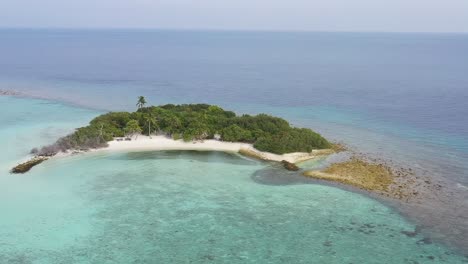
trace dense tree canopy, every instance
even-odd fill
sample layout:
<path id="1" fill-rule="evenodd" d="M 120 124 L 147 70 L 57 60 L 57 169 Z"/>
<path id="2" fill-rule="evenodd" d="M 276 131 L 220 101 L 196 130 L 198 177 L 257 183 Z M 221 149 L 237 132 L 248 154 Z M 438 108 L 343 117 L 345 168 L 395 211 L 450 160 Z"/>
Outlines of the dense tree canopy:
<path id="1" fill-rule="evenodd" d="M 59 150 L 95 148 L 105 146 L 107 141 L 111 140 L 115 137 L 121 137 L 143 132 L 148 133 L 151 125 L 151 132 L 171 136 L 176 139 L 193 140 L 212 139 L 217 134 L 221 136 L 220 140 L 251 143 L 259 150 L 280 154 L 292 152 L 309 152 L 314 149 L 330 148 L 330 143 L 320 135 L 309 129 L 291 127 L 287 121 L 283 119 L 263 114 L 253 116 L 249 115 L 236 116 L 234 112 L 224 110 L 218 106 L 203 104 L 190 104 L 178 105 L 168 104 L 160 106 L 142 107 L 135 112 L 112 112 L 99 116 L 92 120 L 88 126 L 78 129 L 72 134 L 59 140 Z"/>
<path id="2" fill-rule="evenodd" d="M 127 123 L 124 129 L 125 135 L 130 137 L 142 132 L 142 130 L 140 126 L 138 121 L 133 119 L 128 122 Z"/>

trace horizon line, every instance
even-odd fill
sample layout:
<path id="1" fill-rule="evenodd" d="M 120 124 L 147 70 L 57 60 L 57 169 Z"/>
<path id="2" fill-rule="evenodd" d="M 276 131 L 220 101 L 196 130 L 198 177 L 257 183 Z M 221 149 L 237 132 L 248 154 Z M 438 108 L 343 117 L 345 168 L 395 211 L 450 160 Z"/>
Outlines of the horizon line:
<path id="1" fill-rule="evenodd" d="M 269 33 L 363 33 L 396 34 L 468 34 L 468 31 L 386 31 L 364 30 L 309 30 L 291 29 L 287 30 L 277 29 L 234 29 L 226 28 L 228 29 L 208 28 L 169 28 L 147 27 L 54 27 L 8 27 L 0 26 L 0 30 L 48 30 L 91 31 L 109 31 L 113 30 L 118 31 L 169 31 L 192 32 L 255 32 L 262 33 L 260 32 Z"/>

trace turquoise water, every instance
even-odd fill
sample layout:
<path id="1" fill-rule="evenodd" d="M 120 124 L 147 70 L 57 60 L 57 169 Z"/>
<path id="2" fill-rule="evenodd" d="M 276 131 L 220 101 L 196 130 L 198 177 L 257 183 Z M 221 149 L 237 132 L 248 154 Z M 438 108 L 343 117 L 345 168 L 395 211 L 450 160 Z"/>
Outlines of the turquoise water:
<path id="1" fill-rule="evenodd" d="M 72 107 L 64 104 L 45 100 L 20 99 L 11 97 L 0 97 L 0 110 L 2 114 L 0 116 L 0 145 L 3 149 L 0 153 L 0 172 L 8 171 L 17 161 L 25 158 L 29 153 L 32 148 L 52 143 L 56 141 L 58 137 L 66 135 L 78 127 L 87 124 L 91 118 L 99 114 L 98 111 L 81 108 Z"/>
<path id="2" fill-rule="evenodd" d="M 468 59 L 468 34 L 426 34 L 247 32 L 206 32 L 134 30 L 0 30 L 0 89 L 18 90 L 28 94 L 106 111 L 111 110 L 134 110 L 136 96 L 145 95 L 151 104 L 172 103 L 214 103 L 241 113 L 268 113 L 284 117 L 294 125 L 313 128 L 328 138 L 341 141 L 360 152 L 393 161 L 398 166 L 410 167 L 419 175 L 443 187 L 437 191 L 432 190 L 418 203 L 393 204 L 394 209 L 426 236 L 455 245 L 465 256 L 468 248 L 468 127 L 466 102 L 468 98 Z M 10 205 L 18 216 L 34 209 L 29 204 L 38 197 L 25 195 L 37 184 L 46 192 L 53 183 L 39 184 L 48 174 L 32 178 L 28 176 L 14 188 L 7 170 L 34 147 L 52 142 L 58 137 L 85 123 L 98 112 L 43 100 L 16 99 L 0 97 L 0 173 L 2 188 L 9 192 L 13 201 L 25 194 L 22 206 Z M 265 184 L 274 188 L 300 188 L 289 184 L 311 183 L 296 175 L 284 175 L 278 170 L 267 167 L 252 175 L 252 184 Z M 85 220 L 74 228 L 72 224 L 67 231 L 76 230 L 76 237 L 87 236 Z M 74 219 L 86 219 L 90 212 L 77 210 L 76 215 L 68 214 Z M 65 186 L 69 183 L 63 182 L 63 195 L 73 195 Z M 23 228 L 18 217 L 9 221 L 17 221 L 19 230 Z M 58 209 L 68 206 L 65 197 Z M 58 217 L 43 220 L 52 224 Z M 72 163 L 72 171 L 81 170 Z M 45 199 L 45 204 L 59 201 Z M 32 237 L 28 243 L 35 243 Z"/>
<path id="3" fill-rule="evenodd" d="M 140 153 L 90 154 L 47 161 L 25 175 L 10 175 L 2 168 L 0 175 L 0 263 L 414 263 L 466 263 L 467 259 L 448 248 L 432 241 L 417 230 L 416 225 L 406 220 L 395 211 L 374 200 L 358 194 L 323 185 L 312 184 L 273 185 L 260 183 L 254 179 L 259 171 L 273 170 L 270 164 L 242 158 L 236 155 L 211 152 L 144 152 Z M 86 120 L 97 112 L 41 100 L 0 97 L 2 109 L 9 109 L 9 115 L 2 115 L 2 126 L 0 130 L 1 146 L 13 140 L 18 147 L 10 145 L 2 151 L 1 164 L 8 164 L 20 157 L 36 144 L 45 143 Z M 277 176 L 289 177 L 286 172 L 274 170 Z M 268 172 L 262 176 L 268 180 Z"/>

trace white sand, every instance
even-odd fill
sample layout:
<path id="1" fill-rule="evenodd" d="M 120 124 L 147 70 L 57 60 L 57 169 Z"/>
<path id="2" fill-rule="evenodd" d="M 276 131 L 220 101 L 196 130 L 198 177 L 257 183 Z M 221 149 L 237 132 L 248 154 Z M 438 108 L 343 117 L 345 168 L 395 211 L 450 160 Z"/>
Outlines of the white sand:
<path id="1" fill-rule="evenodd" d="M 292 163 L 295 163 L 315 158 L 322 155 L 327 155 L 333 152 L 330 150 L 314 150 L 310 153 L 301 152 L 291 153 L 281 155 L 260 151 L 254 148 L 252 144 L 243 143 L 227 142 L 216 140 L 209 140 L 186 142 L 182 140 L 176 140 L 163 136 L 152 136 L 151 138 L 147 136 L 139 135 L 136 140 L 134 137 L 131 141 L 119 141 L 115 140 L 108 142 L 109 146 L 105 148 L 95 149 L 87 151 L 80 151 L 58 152 L 53 158 L 58 158 L 65 157 L 77 154 L 90 152 L 94 153 L 99 152 L 133 152 L 148 151 L 171 150 L 184 150 L 207 151 L 217 151 L 234 153 L 238 153 L 243 151 L 245 155 L 268 161 L 277 161 L 279 162 L 285 160 Z M 27 157 L 21 163 L 25 162 L 31 159 L 31 155 Z"/>
<path id="2" fill-rule="evenodd" d="M 320 154 L 320 151 L 314 151 L 311 153 L 290 153 L 282 155 L 279 155 L 266 152 L 262 152 L 255 149 L 251 144 L 243 143 L 226 142 L 215 140 L 205 140 L 201 141 L 185 142 L 182 140 L 175 140 L 162 136 L 153 136 L 151 137 L 139 135 L 136 140 L 134 137 L 131 141 L 116 141 L 116 140 L 109 142 L 109 147 L 96 151 L 120 151 L 131 152 L 146 151 L 169 150 L 185 150 L 208 151 L 218 151 L 236 153 L 242 150 L 246 150 L 255 153 L 255 155 L 264 160 L 279 161 L 285 160 L 294 163 L 314 158 L 315 157 Z"/>

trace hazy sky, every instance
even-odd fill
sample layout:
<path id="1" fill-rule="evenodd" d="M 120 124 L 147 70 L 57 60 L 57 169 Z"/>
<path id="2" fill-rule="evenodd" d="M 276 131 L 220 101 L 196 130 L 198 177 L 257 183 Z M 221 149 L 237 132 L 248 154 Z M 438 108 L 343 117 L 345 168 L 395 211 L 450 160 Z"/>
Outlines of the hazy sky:
<path id="1" fill-rule="evenodd" d="M 40 27 L 119 28 L 165 28 L 188 29 L 237 29 L 260 30 L 301 30 L 324 31 L 398 31 L 437 32 L 468 32 L 468 0 L 274 0 L 0 0 L 0 27 Z"/>

